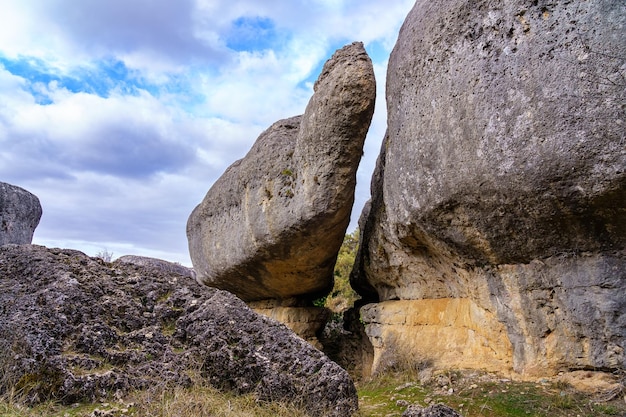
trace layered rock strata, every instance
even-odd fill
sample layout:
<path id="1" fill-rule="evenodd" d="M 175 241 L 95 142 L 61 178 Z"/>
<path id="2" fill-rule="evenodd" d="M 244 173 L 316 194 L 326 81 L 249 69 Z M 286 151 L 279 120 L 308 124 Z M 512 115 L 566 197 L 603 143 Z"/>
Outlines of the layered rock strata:
<path id="1" fill-rule="evenodd" d="M 375 82 L 372 64 L 361 43 L 354 43 L 337 51 L 325 65 L 314 87 L 315 91 L 303 115 L 279 121 L 262 133 L 246 156 L 229 167 L 210 189 L 201 203 L 191 213 L 187 226 L 190 255 L 199 280 L 207 285 L 231 291 L 246 301 L 270 299 L 288 299 L 293 297 L 313 299 L 329 291 L 333 283 L 333 267 L 347 227 L 353 202 L 357 167 L 363 151 L 363 144 L 373 113 L 375 97 Z"/>
<path id="2" fill-rule="evenodd" d="M 0 182 L 0 246 L 6 244 L 31 244 L 34 232 L 40 221 L 42 214 L 42 208 L 38 198 L 31 193 L 19 187 L 6 183 Z"/>
<path id="3" fill-rule="evenodd" d="M 418 1 L 405 21 L 390 59 L 387 77 L 388 129 L 372 184 L 372 200 L 363 214 L 361 248 L 352 278 L 353 286 L 370 302 L 382 301 L 361 310 L 378 358 L 389 357 L 398 342 L 406 349 L 405 357 L 449 367 L 492 368 L 521 375 L 545 375 L 568 369 L 624 369 L 626 362 L 626 93 L 624 86 L 626 46 L 626 4 L 609 0 L 554 2 L 485 0 L 477 3 L 442 1 Z"/>
<path id="4" fill-rule="evenodd" d="M 318 336 L 323 329 L 329 317 L 331 311 L 326 308 L 313 306 L 299 305 L 298 301 L 293 298 L 288 300 L 266 300 L 249 303 L 250 308 L 257 312 L 284 324 L 298 335 L 318 349 L 322 350 L 323 347 L 319 340 Z"/>

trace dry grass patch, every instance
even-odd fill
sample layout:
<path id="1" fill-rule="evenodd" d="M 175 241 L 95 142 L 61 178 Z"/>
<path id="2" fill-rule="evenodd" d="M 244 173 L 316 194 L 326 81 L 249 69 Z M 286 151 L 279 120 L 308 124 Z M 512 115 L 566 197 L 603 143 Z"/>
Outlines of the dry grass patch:
<path id="1" fill-rule="evenodd" d="M 114 401 L 95 404 L 84 404 L 62 405 L 51 401 L 32 407 L 25 406 L 7 399 L 0 401 L 0 417 L 120 417 L 124 416 L 143 417 L 196 417 L 200 416 L 213 417 L 307 417 L 306 412 L 295 407 L 279 403 L 266 403 L 256 401 L 252 395 L 237 396 L 232 394 L 224 393 L 210 387 L 193 387 L 188 389 L 182 388 L 158 392 L 145 391 L 133 393 L 122 401 Z"/>

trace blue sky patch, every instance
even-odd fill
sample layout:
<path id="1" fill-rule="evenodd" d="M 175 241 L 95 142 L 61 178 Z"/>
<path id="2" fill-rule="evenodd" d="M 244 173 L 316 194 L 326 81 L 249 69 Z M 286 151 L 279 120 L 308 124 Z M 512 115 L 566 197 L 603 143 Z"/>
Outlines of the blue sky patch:
<path id="1" fill-rule="evenodd" d="M 288 34 L 277 29 L 273 21 L 269 18 L 255 16 L 257 17 L 240 17 L 232 22 L 230 30 L 225 40 L 227 47 L 238 52 L 245 51 L 251 52 L 272 49 L 276 49 L 275 46 L 286 43 L 288 39 Z"/>
<path id="2" fill-rule="evenodd" d="M 52 82 L 56 82 L 59 88 L 64 88 L 73 93 L 87 93 L 107 98 L 114 89 L 124 94 L 135 95 L 140 90 L 144 90 L 158 96 L 158 88 L 143 81 L 127 68 L 123 62 L 118 60 L 110 60 L 100 61 L 94 66 L 77 68 L 70 74 L 62 74 L 58 70 L 47 65 L 43 60 L 29 57 L 21 57 L 17 59 L 9 59 L 0 55 L 0 64 L 9 72 L 28 81 L 27 89 L 33 96 L 38 104 L 45 105 L 53 103 L 52 99 L 45 93 L 46 89 L 41 87 L 48 85 Z"/>
<path id="3" fill-rule="evenodd" d="M 299 83 L 298 86 L 300 88 L 306 89 L 308 84 L 313 84 L 317 80 L 321 73 L 324 65 L 331 56 L 335 51 L 351 42 L 343 38 L 342 40 L 334 41 L 328 48 L 330 54 L 326 58 L 321 60 L 317 63 L 316 67 L 312 69 L 308 77 Z"/>
<path id="4" fill-rule="evenodd" d="M 380 41 L 374 41 L 365 46 L 367 52 L 373 62 L 386 62 L 389 57 L 389 51 L 385 47 Z"/>

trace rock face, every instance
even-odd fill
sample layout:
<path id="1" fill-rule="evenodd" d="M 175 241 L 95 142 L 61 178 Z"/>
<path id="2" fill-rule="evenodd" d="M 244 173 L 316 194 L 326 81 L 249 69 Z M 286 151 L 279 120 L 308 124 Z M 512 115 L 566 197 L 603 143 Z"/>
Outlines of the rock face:
<path id="1" fill-rule="evenodd" d="M 158 269 L 165 273 L 172 273 L 194 278 L 195 276 L 194 270 L 179 264 L 163 260 L 149 257 L 132 255 L 125 255 L 118 258 L 115 262 L 118 263 L 127 263 L 142 266 L 146 266 Z"/>
<path id="2" fill-rule="evenodd" d="M 279 121 L 263 133 L 246 156 L 232 165 L 214 184 L 202 202 L 191 214 L 187 226 L 190 254 L 198 279 L 207 285 L 231 291 L 246 301 L 300 297 L 313 299 L 331 289 L 333 267 L 347 227 L 353 202 L 357 167 L 362 154 L 363 144 L 373 113 L 375 98 L 375 82 L 372 64 L 361 43 L 355 43 L 338 50 L 324 66 L 304 115 Z"/>
<path id="3" fill-rule="evenodd" d="M 29 192 L 19 187 L 0 182 L 0 246 L 6 244 L 31 244 L 35 229 L 39 223 L 42 215 L 42 209 L 38 198 Z"/>
<path id="4" fill-rule="evenodd" d="M 526 375 L 550 374 L 562 369 L 624 369 L 626 360 L 626 112 L 625 107 L 626 3 L 610 0 L 555 2 L 485 0 L 477 3 L 441 1 L 417 2 L 404 23 L 389 63 L 387 79 L 388 129 L 372 184 L 372 200 L 361 220 L 362 246 L 352 278 L 353 285 L 366 299 L 385 303 L 363 309 L 368 332 L 380 359 L 388 355 L 395 340 L 400 340 L 415 360 L 438 360 L 431 349 L 442 349 L 447 366 L 493 367 Z M 394 299 L 408 315 L 404 328 L 394 317 Z M 468 348 L 474 358 L 453 355 Z"/>
<path id="5" fill-rule="evenodd" d="M 249 303 L 249 307 L 258 313 L 264 315 L 284 324 L 302 338 L 310 343 L 316 348 L 322 350 L 323 346 L 318 339 L 318 335 L 323 329 L 327 321 L 331 311 L 325 307 L 306 306 L 292 305 L 288 302 L 294 299 L 292 299 L 286 302 L 277 300 L 266 300 Z"/>
<path id="6" fill-rule="evenodd" d="M 166 389 L 174 385 L 190 386 L 195 380 L 189 376 L 195 373 L 217 387 L 241 393 L 255 393 L 259 399 L 297 402 L 316 416 L 350 416 L 357 408 L 356 389 L 346 372 L 281 324 L 253 312 L 239 299 L 227 292 L 203 286 L 186 276 L 165 272 L 161 268 L 118 262 L 108 264 L 77 251 L 47 248 L 33 245 L 4 245 L 0 250 L 0 397 L 12 386 L 31 403 L 54 398 L 66 403 L 100 400 L 110 395 L 121 397 L 132 389 Z"/>

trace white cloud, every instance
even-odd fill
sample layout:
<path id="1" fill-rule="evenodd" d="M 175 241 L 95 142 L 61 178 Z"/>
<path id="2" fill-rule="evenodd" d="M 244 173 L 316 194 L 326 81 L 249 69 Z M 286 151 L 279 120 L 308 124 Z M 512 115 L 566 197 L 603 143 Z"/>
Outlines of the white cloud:
<path id="1" fill-rule="evenodd" d="M 374 54 L 378 91 L 377 107 L 358 177 L 356 208 L 351 228 L 355 228 L 359 210 L 369 195 L 370 178 L 386 127 L 384 92 L 386 55 L 394 44 L 399 27 L 414 1 L 381 2 L 377 0 L 316 1 L 312 0 L 225 1 L 205 0 L 70 1 L 0 0 L 4 23 L 0 27 L 0 180 L 24 187 L 39 196 L 45 213 L 35 233 L 35 243 L 81 249 L 92 255 L 105 249 L 119 256 L 126 254 L 153 256 L 189 264 L 185 228 L 187 216 L 229 164 L 245 155 L 258 135 L 276 120 L 302 113 L 312 92 L 312 84 L 323 62 L 341 45 L 360 39 Z M 258 43 L 237 32 L 237 24 L 264 29 Z M 227 49 L 237 36 L 241 51 Z"/>

